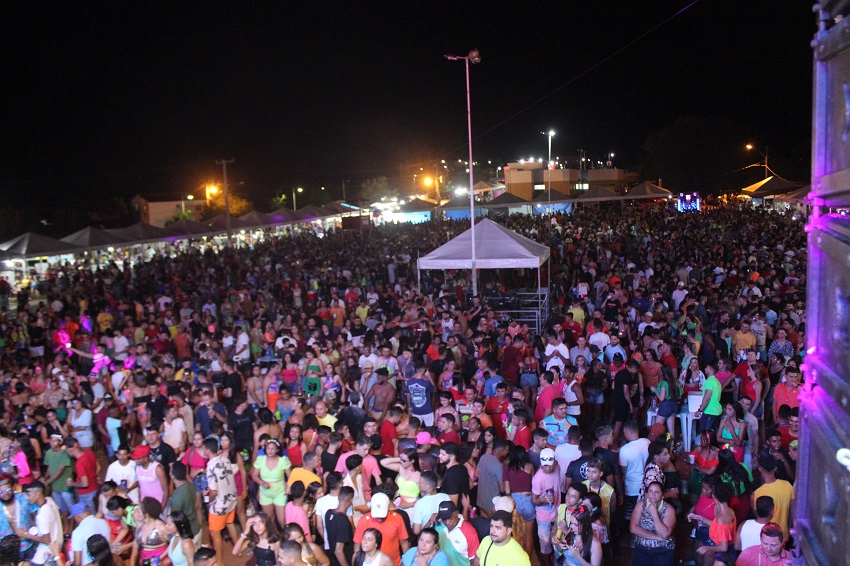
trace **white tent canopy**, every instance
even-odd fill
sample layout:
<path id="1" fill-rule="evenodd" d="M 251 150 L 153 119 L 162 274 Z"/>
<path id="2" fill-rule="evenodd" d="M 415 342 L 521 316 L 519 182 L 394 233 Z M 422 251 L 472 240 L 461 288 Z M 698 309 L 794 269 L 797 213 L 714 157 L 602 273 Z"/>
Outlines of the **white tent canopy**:
<path id="1" fill-rule="evenodd" d="M 483 219 L 475 225 L 475 265 L 477 269 L 520 268 L 538 269 L 549 257 L 550 252 L 549 248 L 519 234 L 489 219 Z M 472 269 L 471 230 L 467 230 L 445 244 L 418 260 L 419 269 Z"/>

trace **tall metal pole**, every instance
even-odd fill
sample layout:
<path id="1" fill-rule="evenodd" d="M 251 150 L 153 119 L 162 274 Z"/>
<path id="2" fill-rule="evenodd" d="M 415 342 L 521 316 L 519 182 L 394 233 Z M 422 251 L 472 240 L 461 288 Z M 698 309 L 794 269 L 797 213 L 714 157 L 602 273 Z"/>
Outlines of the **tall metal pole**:
<path id="1" fill-rule="evenodd" d="M 549 215 L 551 216 L 552 212 L 551 203 L 551 162 L 552 140 L 553 133 L 550 129 L 548 136 L 548 151 L 547 174 L 547 185 L 548 197 Z"/>
<path id="2" fill-rule="evenodd" d="M 473 191 L 474 181 L 473 152 L 472 143 L 471 104 L 470 90 L 469 57 L 465 57 L 467 103 L 468 115 L 468 138 L 469 160 L 469 188 L 470 208 L 471 230 L 471 256 L 472 278 L 472 290 L 473 296 L 477 295 L 476 247 L 475 232 L 475 222 L 474 189 Z"/>
<path id="3" fill-rule="evenodd" d="M 227 165 L 236 161 L 234 158 L 229 160 L 216 161 L 216 164 L 222 165 L 223 169 L 223 187 L 225 203 L 225 212 L 226 240 L 227 247 L 232 247 L 231 234 L 232 229 L 231 220 L 229 190 L 227 172 Z"/>

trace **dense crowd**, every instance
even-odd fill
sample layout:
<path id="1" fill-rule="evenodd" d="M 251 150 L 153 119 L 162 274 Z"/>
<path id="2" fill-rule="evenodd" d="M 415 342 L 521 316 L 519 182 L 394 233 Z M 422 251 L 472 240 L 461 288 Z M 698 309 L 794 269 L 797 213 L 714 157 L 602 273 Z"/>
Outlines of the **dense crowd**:
<path id="1" fill-rule="evenodd" d="M 511 320 L 498 310 L 520 288 L 537 288 L 537 275 L 520 271 L 481 272 L 480 296 L 469 294 L 468 272 L 417 272 L 415 260 L 468 227 L 462 221 L 383 226 L 364 236 L 347 234 L 267 236 L 252 248 L 182 252 L 125 267 L 68 265 L 52 267 L 39 282 L 16 289 L 0 282 L 0 391 L 3 395 L 0 447 L 0 564 L 65 565 L 224 566 L 225 561 L 271 566 L 481 566 L 642 564 L 785 564 L 789 556 L 804 345 L 805 238 L 801 223 L 777 213 L 729 207 L 684 214 L 647 206 L 618 211 L 588 206 L 568 216 L 510 216 L 505 225 L 550 247 L 551 306 L 543 329 Z"/>

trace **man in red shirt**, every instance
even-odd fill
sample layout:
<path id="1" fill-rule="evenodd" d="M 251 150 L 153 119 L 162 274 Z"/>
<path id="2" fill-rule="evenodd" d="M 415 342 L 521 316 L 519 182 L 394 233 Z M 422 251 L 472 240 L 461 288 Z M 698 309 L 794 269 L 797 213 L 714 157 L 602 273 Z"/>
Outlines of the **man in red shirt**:
<path id="1" fill-rule="evenodd" d="M 513 337 L 513 341 L 505 347 L 502 354 L 502 364 L 499 373 L 505 380 L 514 385 L 519 383 L 520 366 L 523 361 L 522 354 L 523 338 L 519 335 Z"/>
<path id="2" fill-rule="evenodd" d="M 561 388 L 552 371 L 545 371 L 541 376 L 541 384 L 542 388 L 535 409 L 535 422 L 538 423 L 547 417 L 552 411 L 552 401 L 561 396 Z"/>
<path id="3" fill-rule="evenodd" d="M 397 425 L 401 422 L 403 415 L 403 410 L 397 407 L 392 407 L 388 413 L 388 417 L 381 423 L 380 434 L 382 441 L 382 446 L 381 453 L 386 456 L 393 457 L 398 457 L 398 442 Z"/>
<path id="4" fill-rule="evenodd" d="M 454 416 L 451 414 L 443 414 L 438 421 L 438 428 L 440 432 L 437 438 L 438 445 L 442 445 L 451 442 L 458 445 L 462 445 L 461 439 L 458 433 L 454 430 L 455 420 Z"/>
<path id="5" fill-rule="evenodd" d="M 512 426 L 508 439 L 513 441 L 515 445 L 523 447 L 527 450 L 531 447 L 532 441 L 532 432 L 528 425 L 530 417 L 526 409 L 520 409 L 515 411 L 513 415 Z"/>
<path id="6" fill-rule="evenodd" d="M 365 531 L 370 528 L 377 529 L 383 535 L 380 550 L 389 556 L 394 562 L 395 566 L 399 566 L 401 559 L 401 554 L 409 549 L 409 534 L 404 522 L 397 512 L 389 510 L 390 502 L 386 494 L 376 493 L 372 498 L 370 512 L 364 515 L 357 525 L 353 538 L 355 555 L 359 550 Z"/>
<path id="7" fill-rule="evenodd" d="M 798 369 L 794 367 L 787 367 L 785 370 L 785 382 L 776 385 L 773 396 L 773 414 L 774 422 L 778 422 L 778 411 L 781 406 L 786 405 L 791 408 L 799 407 L 799 382 L 800 374 Z"/>
<path id="8" fill-rule="evenodd" d="M 75 460 L 75 469 L 74 480 L 67 480 L 67 486 L 75 488 L 80 502 L 85 503 L 93 510 L 95 509 L 95 498 L 98 489 L 97 472 L 97 461 L 94 452 L 88 448 L 81 448 L 78 441 L 74 438 L 68 438 L 65 443 L 67 453 Z"/>
<path id="9" fill-rule="evenodd" d="M 510 403 L 510 399 L 507 398 L 507 384 L 501 381 L 496 387 L 496 396 L 489 399 L 485 406 L 485 413 L 491 416 L 493 424 L 499 438 L 506 439 L 506 426 L 507 414 Z"/>

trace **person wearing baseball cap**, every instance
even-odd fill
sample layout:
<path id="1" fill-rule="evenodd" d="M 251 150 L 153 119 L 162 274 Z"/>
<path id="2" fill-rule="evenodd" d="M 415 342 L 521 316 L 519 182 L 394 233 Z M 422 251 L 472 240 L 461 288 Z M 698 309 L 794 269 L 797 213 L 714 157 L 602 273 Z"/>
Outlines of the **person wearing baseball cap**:
<path id="1" fill-rule="evenodd" d="M 556 506 L 560 501 L 561 494 L 560 483 L 560 474 L 556 471 L 555 458 L 555 451 L 550 448 L 544 448 L 540 454 L 541 466 L 532 478 L 532 494 L 531 501 L 536 507 L 536 514 L 538 533 L 540 541 L 539 552 L 541 556 L 541 563 L 546 564 L 551 563 L 553 550 L 551 533 L 556 517 Z"/>
<path id="2" fill-rule="evenodd" d="M 99 534 L 103 536 L 107 541 L 110 540 L 110 528 L 107 521 L 92 515 L 92 508 L 87 504 L 81 501 L 73 505 L 70 512 L 70 517 L 77 525 L 71 534 L 71 550 L 73 563 L 78 564 L 89 564 L 94 562 L 94 558 L 89 553 L 87 549 L 87 541 L 94 535 Z"/>
<path id="3" fill-rule="evenodd" d="M 355 554 L 361 550 L 361 544 L 365 532 L 369 529 L 374 529 L 380 532 L 382 536 L 380 550 L 389 556 L 393 561 L 395 566 L 399 566 L 402 553 L 406 552 L 410 547 L 407 528 L 403 520 L 397 512 L 390 510 L 390 499 L 385 493 L 376 491 L 370 502 L 370 511 L 364 515 L 358 523 L 353 537 Z"/>

